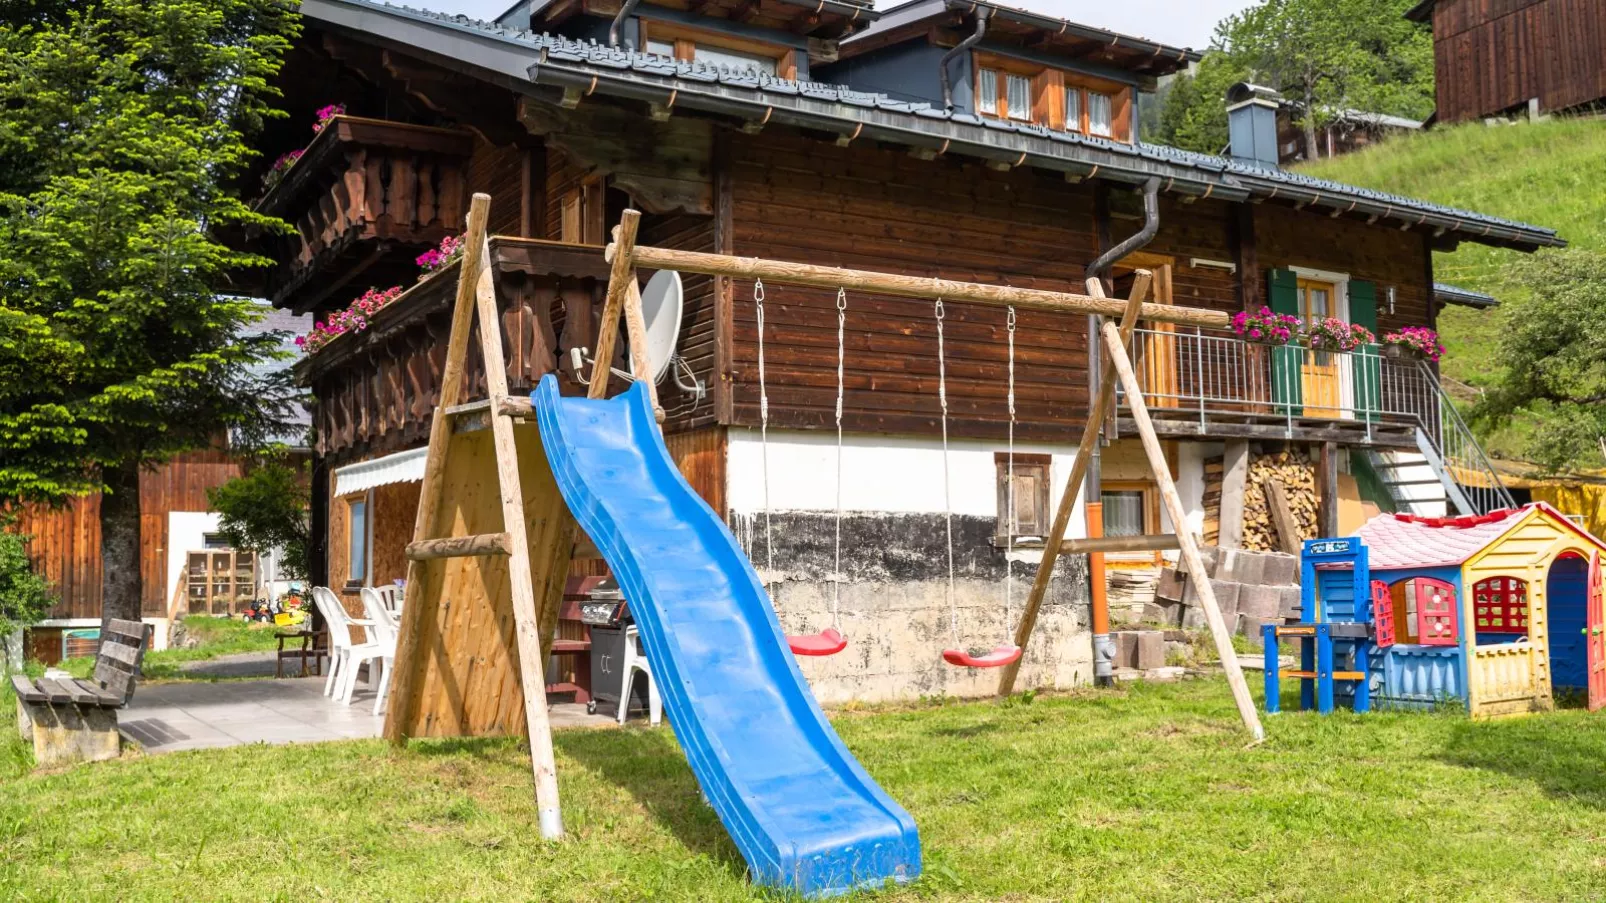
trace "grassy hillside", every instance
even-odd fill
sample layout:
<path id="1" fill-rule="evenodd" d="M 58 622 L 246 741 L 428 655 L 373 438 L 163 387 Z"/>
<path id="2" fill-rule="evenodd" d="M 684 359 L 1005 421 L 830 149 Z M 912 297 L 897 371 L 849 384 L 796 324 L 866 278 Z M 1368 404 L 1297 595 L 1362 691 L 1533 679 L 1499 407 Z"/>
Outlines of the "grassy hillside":
<path id="1" fill-rule="evenodd" d="M 1307 174 L 1423 199 L 1555 229 L 1573 245 L 1606 251 L 1606 119 L 1558 119 L 1549 121 L 1490 127 L 1477 123 L 1399 137 L 1358 153 L 1301 167 Z M 1521 253 L 1467 243 L 1454 253 L 1435 255 L 1435 274 L 1439 281 L 1489 293 L 1502 301 L 1502 308 L 1485 312 L 1453 306 L 1441 315 L 1440 326 L 1448 351 L 1442 370 L 1446 376 L 1475 388 L 1488 387 L 1499 375 L 1495 355 L 1506 318 L 1519 315 L 1524 297 L 1507 276 L 1507 268 Z M 1509 456 L 1520 456 L 1523 431 L 1520 427 L 1490 439 L 1492 449 Z"/>

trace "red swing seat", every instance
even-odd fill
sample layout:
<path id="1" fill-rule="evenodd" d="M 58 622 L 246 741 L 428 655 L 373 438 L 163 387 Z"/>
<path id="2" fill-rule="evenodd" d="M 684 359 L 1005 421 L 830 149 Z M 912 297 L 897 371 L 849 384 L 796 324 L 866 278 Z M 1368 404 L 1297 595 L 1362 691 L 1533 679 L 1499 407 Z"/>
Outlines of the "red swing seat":
<path id="1" fill-rule="evenodd" d="M 945 649 L 942 654 L 943 659 L 953 666 L 975 668 L 992 668 L 1006 666 L 1015 662 L 1021 657 L 1022 651 L 1021 647 L 1011 644 L 1003 644 L 995 648 L 992 652 L 979 656 L 975 656 L 963 650 L 957 649 Z"/>
<path id="2" fill-rule="evenodd" d="M 840 652 L 848 645 L 845 638 L 836 628 L 828 628 L 819 634 L 811 635 L 788 635 L 786 639 L 789 647 L 794 654 L 808 656 L 829 656 Z"/>

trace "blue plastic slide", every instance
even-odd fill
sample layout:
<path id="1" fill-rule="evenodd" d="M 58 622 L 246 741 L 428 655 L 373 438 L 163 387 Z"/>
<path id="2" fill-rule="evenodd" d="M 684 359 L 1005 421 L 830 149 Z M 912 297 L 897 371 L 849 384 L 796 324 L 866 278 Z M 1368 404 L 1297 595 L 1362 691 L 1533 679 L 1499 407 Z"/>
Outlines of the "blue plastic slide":
<path id="1" fill-rule="evenodd" d="M 915 878 L 922 867 L 914 820 L 880 788 L 850 754 L 823 715 L 796 664 L 760 580 L 725 524 L 686 482 L 668 454 L 642 384 L 609 401 L 560 397 L 554 377 L 546 376 L 533 394 L 543 446 L 566 503 L 608 562 L 630 606 L 673 729 L 704 792 L 748 864 L 753 882 L 792 889 L 809 896 L 828 896 Z"/>

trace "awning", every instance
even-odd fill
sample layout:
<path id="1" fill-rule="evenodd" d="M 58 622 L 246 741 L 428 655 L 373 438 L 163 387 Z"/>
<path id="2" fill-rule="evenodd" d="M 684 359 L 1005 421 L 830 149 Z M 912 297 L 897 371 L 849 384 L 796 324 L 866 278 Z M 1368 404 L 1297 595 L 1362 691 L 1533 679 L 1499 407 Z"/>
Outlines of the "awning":
<path id="1" fill-rule="evenodd" d="M 428 447 L 422 447 L 336 468 L 334 475 L 336 496 L 342 496 L 363 492 L 378 486 L 396 483 L 422 481 L 424 474 Z"/>

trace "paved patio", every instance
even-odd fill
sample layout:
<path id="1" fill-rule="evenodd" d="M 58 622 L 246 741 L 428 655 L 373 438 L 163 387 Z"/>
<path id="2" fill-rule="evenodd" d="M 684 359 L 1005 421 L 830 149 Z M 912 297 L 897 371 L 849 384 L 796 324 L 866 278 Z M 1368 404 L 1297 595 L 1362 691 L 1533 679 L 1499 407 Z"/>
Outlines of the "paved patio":
<path id="1" fill-rule="evenodd" d="M 272 745 L 379 737 L 383 727 L 383 716 L 373 716 L 373 692 L 360 685 L 350 707 L 323 696 L 324 677 L 207 682 L 177 682 L 139 686 L 128 707 L 119 714 L 119 728 L 125 737 L 139 743 L 148 754 L 264 743 Z M 617 722 L 604 715 L 587 715 L 584 706 L 564 703 L 550 706 L 553 727 L 610 726 Z"/>

